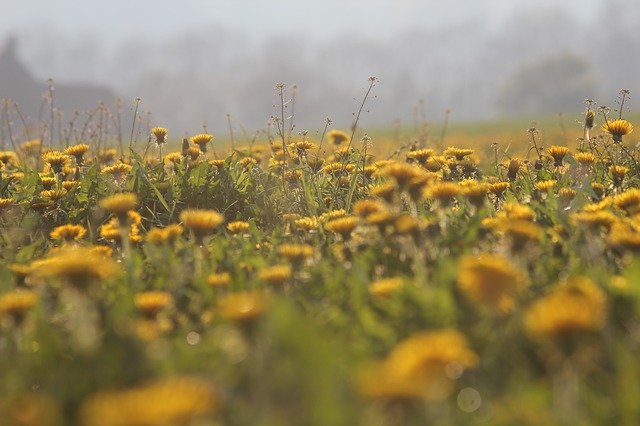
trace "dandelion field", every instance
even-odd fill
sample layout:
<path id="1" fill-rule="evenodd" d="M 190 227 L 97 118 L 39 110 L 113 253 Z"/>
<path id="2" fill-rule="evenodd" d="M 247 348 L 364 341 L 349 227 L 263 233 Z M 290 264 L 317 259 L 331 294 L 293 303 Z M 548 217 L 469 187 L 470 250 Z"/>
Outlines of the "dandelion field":
<path id="1" fill-rule="evenodd" d="M 418 122 L 412 133 L 379 141 L 355 125 L 349 133 L 327 125 L 317 136 L 295 131 L 283 112 L 262 139 L 224 149 L 209 132 L 174 141 L 163 127 L 149 128 L 147 145 L 122 142 L 114 134 L 80 140 L 13 134 L 0 155 L 0 417 L 6 425 L 259 425 L 586 424 L 637 424 L 640 420 L 640 261 L 640 154 L 631 122 L 623 117 L 628 93 L 621 91 L 618 112 L 587 103 L 580 123 L 567 122 L 562 142 L 534 127 L 521 130 L 521 144 L 506 149 L 506 144 L 455 139 Z M 278 86 L 283 111 L 285 87 Z"/>

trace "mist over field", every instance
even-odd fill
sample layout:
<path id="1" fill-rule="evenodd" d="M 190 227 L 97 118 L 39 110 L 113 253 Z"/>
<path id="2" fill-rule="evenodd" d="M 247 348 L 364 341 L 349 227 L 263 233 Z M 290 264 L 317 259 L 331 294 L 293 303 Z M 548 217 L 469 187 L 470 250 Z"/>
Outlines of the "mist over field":
<path id="1" fill-rule="evenodd" d="M 40 82 L 52 77 L 57 84 L 81 82 L 109 86 L 129 109 L 135 97 L 142 98 L 142 110 L 152 112 L 151 122 L 171 127 L 173 135 L 200 129 L 205 121 L 212 132 L 227 131 L 227 114 L 250 130 L 262 128 L 275 111 L 274 84 L 280 81 L 299 85 L 295 120 L 299 128 L 322 128 L 324 117 L 331 117 L 338 126 L 349 126 L 370 75 L 380 79 L 362 122 L 389 125 L 395 118 L 410 123 L 415 105 L 423 99 L 429 121 L 441 121 L 448 107 L 455 121 L 480 120 L 506 116 L 533 117 L 561 112 L 571 116 L 582 109 L 582 101 L 588 97 L 610 105 L 621 87 L 639 93 L 640 33 L 634 23 L 640 16 L 640 3 L 631 0 L 543 2 L 485 0 L 476 2 L 452 1 L 445 6 L 431 1 L 268 2 L 244 1 L 234 3 L 193 1 L 159 5 L 143 0 L 130 7 L 119 1 L 103 4 L 92 2 L 75 7 L 71 1 L 43 2 L 32 0 L 11 8 L 1 18 L 0 44 L 9 35 L 17 36 L 19 56 Z"/>

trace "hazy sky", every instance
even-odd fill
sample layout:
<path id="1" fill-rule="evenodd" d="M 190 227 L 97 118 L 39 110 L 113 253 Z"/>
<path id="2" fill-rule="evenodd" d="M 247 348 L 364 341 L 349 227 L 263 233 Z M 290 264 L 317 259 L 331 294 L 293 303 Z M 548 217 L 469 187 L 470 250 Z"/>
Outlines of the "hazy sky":
<path id="1" fill-rule="evenodd" d="M 219 26 L 240 31 L 254 39 L 277 33 L 301 32 L 316 38 L 328 38 L 337 33 L 356 33 L 369 37 L 380 37 L 417 26 L 440 26 L 478 16 L 492 24 L 499 22 L 514 9 L 524 7 L 543 7 L 547 5 L 563 5 L 577 17 L 587 19 L 593 14 L 601 0 L 474 0 L 111 0 L 0 0 L 0 38 L 14 32 L 23 33 L 27 28 L 34 31 L 51 29 L 71 35 L 92 33 L 108 41 L 118 41 L 134 36 L 146 38 L 155 37 L 170 37 L 192 28 Z"/>

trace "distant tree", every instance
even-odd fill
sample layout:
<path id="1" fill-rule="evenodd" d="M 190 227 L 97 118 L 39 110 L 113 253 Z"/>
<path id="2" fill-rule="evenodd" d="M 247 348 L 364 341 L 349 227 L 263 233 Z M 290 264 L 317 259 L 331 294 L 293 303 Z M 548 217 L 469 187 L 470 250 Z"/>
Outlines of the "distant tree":
<path id="1" fill-rule="evenodd" d="M 563 54 L 539 60 L 517 69 L 507 80 L 498 98 L 497 109 L 506 115 L 554 114 L 560 112 L 571 112 L 580 110 L 582 106 L 582 100 L 593 96 L 597 81 L 593 75 L 588 61 L 573 54 Z"/>

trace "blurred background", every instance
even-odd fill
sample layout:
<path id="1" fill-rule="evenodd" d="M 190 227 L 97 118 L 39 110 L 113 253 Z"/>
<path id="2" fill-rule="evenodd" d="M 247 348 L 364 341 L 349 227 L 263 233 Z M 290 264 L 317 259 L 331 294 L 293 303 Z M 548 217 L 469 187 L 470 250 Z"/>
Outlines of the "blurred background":
<path id="1" fill-rule="evenodd" d="M 429 120 L 442 121 L 447 108 L 455 122 L 486 120 L 501 117 L 534 118 L 562 113 L 571 118 L 583 109 L 583 99 L 592 98 L 603 104 L 612 104 L 621 88 L 640 94 L 640 30 L 640 3 L 636 0 L 447 0 L 273 0 L 182 0 L 88 1 L 58 0 L 0 0 L 0 98 L 13 98 L 32 121 L 43 113 L 42 98 L 49 78 L 54 79 L 56 105 L 68 121 L 75 110 L 87 110 L 101 100 L 111 106 L 119 96 L 125 116 L 132 108 L 135 98 L 140 96 L 142 113 L 150 112 L 149 122 L 168 127 L 173 136 L 200 131 L 204 123 L 213 134 L 227 133 L 227 113 L 237 127 L 241 124 L 248 130 L 262 129 L 276 111 L 275 83 L 297 84 L 296 121 L 298 129 L 321 129 L 327 116 L 339 127 L 349 127 L 371 76 L 380 79 L 363 120 L 364 125 L 385 127 L 396 121 L 410 122 L 420 102 Z"/>

